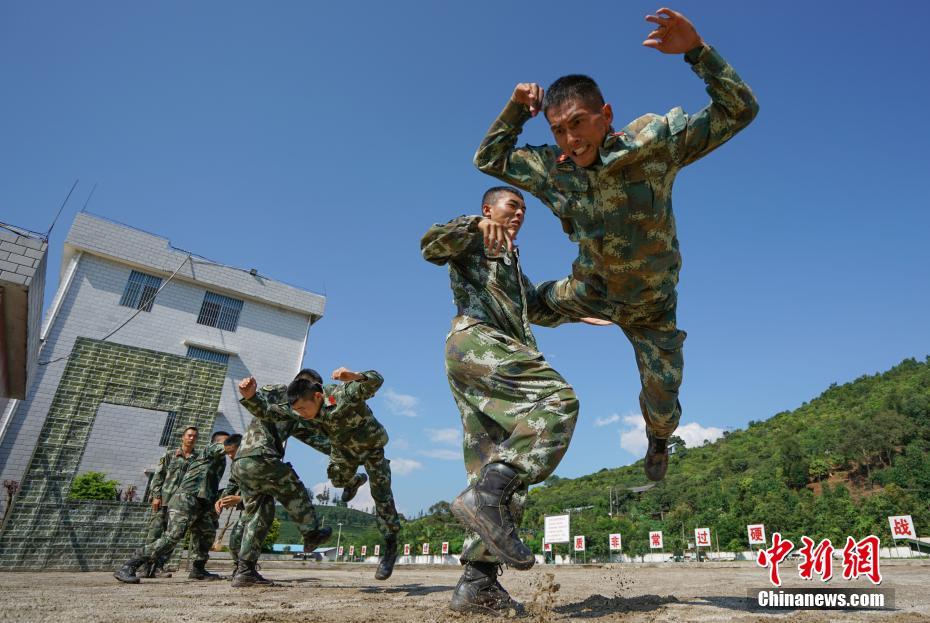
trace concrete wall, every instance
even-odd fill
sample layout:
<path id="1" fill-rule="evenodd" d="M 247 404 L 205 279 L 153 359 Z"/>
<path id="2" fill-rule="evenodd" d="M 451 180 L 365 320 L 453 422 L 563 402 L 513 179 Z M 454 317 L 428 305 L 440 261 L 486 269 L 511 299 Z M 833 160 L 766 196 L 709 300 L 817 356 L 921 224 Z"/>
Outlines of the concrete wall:
<path id="1" fill-rule="evenodd" d="M 13 570 L 36 569 L 108 570 L 141 545 L 149 512 L 145 504 L 68 500 L 72 479 L 78 474 L 101 404 L 123 405 L 141 410 L 178 412 L 171 436 L 173 445 L 178 443 L 181 431 L 190 424 L 210 431 L 215 418 L 225 372 L 225 366 L 153 351 L 79 337 L 75 342 L 40 432 L 39 439 L 22 481 L 22 487 L 0 532 L 0 569 Z M 126 442 L 132 444 L 131 431 L 127 431 Z M 198 443 L 199 449 L 207 442 L 205 438 Z"/>

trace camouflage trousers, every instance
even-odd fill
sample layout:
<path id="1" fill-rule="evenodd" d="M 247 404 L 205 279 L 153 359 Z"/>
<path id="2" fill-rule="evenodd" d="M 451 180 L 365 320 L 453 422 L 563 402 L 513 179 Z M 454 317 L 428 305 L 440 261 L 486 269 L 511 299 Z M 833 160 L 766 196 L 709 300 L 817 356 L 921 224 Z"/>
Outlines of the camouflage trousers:
<path id="1" fill-rule="evenodd" d="M 149 522 L 145 543 L 151 543 L 156 541 L 166 532 L 168 524 L 168 507 L 163 505 L 158 510 L 153 512 Z M 170 559 L 173 553 L 173 548 L 160 557 L 164 560 Z"/>
<path id="2" fill-rule="evenodd" d="M 244 513 L 240 513 L 239 517 L 231 529 L 228 544 L 229 550 L 234 563 L 238 562 L 243 534 L 243 521 Z"/>
<path id="3" fill-rule="evenodd" d="M 169 505 L 167 530 L 157 539 L 146 543 L 134 556 L 153 562 L 170 554 L 176 545 L 182 541 L 186 533 L 190 530 L 190 544 L 191 560 L 195 562 L 209 560 L 209 552 L 214 540 L 217 525 L 216 514 L 210 501 L 205 499 L 179 493 L 175 493 Z"/>
<path id="4" fill-rule="evenodd" d="M 545 480 L 556 468 L 568 448 L 578 416 L 579 404 L 573 388 L 546 361 L 540 352 L 486 324 L 478 324 L 449 334 L 446 343 L 446 371 L 453 396 L 461 414 L 464 433 L 464 459 L 469 484 L 473 484 L 484 465 L 502 461 L 517 471 L 523 485 L 511 498 L 510 509 L 516 525 L 520 525 L 528 486 Z M 497 562 L 475 533 L 466 536 L 461 560 Z"/>
<path id="5" fill-rule="evenodd" d="M 380 446 L 368 449 L 355 449 L 351 450 L 334 446 L 331 451 L 327 473 L 334 487 L 344 488 L 350 484 L 360 466 L 364 465 L 369 478 L 370 492 L 375 503 L 378 530 L 384 538 L 400 531 L 400 523 L 391 486 L 391 478 L 390 461 L 384 457 L 384 448 Z"/>
<path id="6" fill-rule="evenodd" d="M 669 438 L 677 428 L 681 415 L 681 406 L 678 399 L 684 366 L 682 346 L 687 334 L 676 327 L 677 296 L 673 294 L 671 298 L 658 304 L 630 305 L 607 301 L 591 294 L 584 283 L 569 277 L 561 280 L 542 283 L 537 288 L 546 305 L 556 312 L 572 318 L 593 317 L 611 321 L 619 326 L 633 346 L 641 382 L 639 401 L 646 428 L 660 438 Z"/>
<path id="7" fill-rule="evenodd" d="M 242 535 L 239 550 L 239 559 L 248 562 L 256 562 L 260 556 L 262 544 L 271 528 L 275 515 L 275 500 L 279 501 L 303 536 L 319 528 L 319 523 L 307 490 L 290 464 L 274 458 L 256 456 L 236 459 L 233 464 L 231 475 L 239 484 L 244 508 L 242 515 Z"/>

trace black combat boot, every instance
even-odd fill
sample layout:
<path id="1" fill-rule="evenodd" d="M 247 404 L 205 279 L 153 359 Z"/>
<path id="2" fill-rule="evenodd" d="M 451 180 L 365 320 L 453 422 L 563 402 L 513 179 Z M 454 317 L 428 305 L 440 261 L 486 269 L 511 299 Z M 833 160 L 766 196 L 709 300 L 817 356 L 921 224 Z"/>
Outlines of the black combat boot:
<path id="1" fill-rule="evenodd" d="M 359 473 L 354 476 L 350 484 L 343 489 L 341 496 L 341 501 L 345 504 L 352 500 L 357 493 L 358 489 L 368 481 L 367 475 L 363 473 Z"/>
<path id="2" fill-rule="evenodd" d="M 304 535 L 304 543 L 303 550 L 306 554 L 312 552 L 322 544 L 328 540 L 332 533 L 332 529 L 327 526 Z"/>
<path id="3" fill-rule="evenodd" d="M 455 589 L 449 608 L 455 612 L 497 615 L 506 615 L 512 611 L 518 615 L 522 615 L 525 611 L 521 603 L 514 601 L 497 580 L 498 565 L 486 562 L 466 562 L 464 572 Z"/>
<path id="4" fill-rule="evenodd" d="M 149 561 L 142 565 L 141 569 L 139 569 L 138 575 L 147 579 L 156 578 L 156 562 Z"/>
<path id="5" fill-rule="evenodd" d="M 274 585 L 272 581 L 267 579 L 260 575 L 256 569 L 256 563 L 240 560 L 231 583 L 231 587 L 264 586 L 269 586 Z"/>
<path id="6" fill-rule="evenodd" d="M 392 533 L 385 538 L 385 549 L 375 575 L 376 580 L 386 580 L 392 575 L 396 559 L 397 549 L 397 535 Z"/>
<path id="7" fill-rule="evenodd" d="M 149 567 L 149 573 L 144 577 L 149 578 L 169 578 L 173 576 L 172 572 L 166 571 L 165 566 L 169 560 L 165 557 L 161 557 Z"/>
<path id="8" fill-rule="evenodd" d="M 148 561 L 146 558 L 136 557 L 127 561 L 114 573 L 114 577 L 121 582 L 135 584 L 140 583 L 140 579 L 136 574 L 136 570 Z"/>
<path id="9" fill-rule="evenodd" d="M 667 470 L 669 457 L 668 453 L 667 440 L 658 438 L 651 433 L 647 432 L 648 446 L 647 452 L 645 458 L 644 467 L 647 478 L 653 481 L 661 481 L 665 476 Z"/>
<path id="10" fill-rule="evenodd" d="M 221 579 L 221 576 L 207 571 L 205 567 L 206 561 L 194 561 L 190 572 L 188 578 L 198 580 L 217 580 Z"/>
<path id="11" fill-rule="evenodd" d="M 506 464 L 497 462 L 485 465 L 475 483 L 460 494 L 453 502 L 451 506 L 453 513 L 466 528 L 476 531 L 491 553 L 510 566 L 522 570 L 531 568 L 535 561 L 534 553 L 518 538 L 508 504 L 514 492 L 522 486 L 515 470 Z"/>

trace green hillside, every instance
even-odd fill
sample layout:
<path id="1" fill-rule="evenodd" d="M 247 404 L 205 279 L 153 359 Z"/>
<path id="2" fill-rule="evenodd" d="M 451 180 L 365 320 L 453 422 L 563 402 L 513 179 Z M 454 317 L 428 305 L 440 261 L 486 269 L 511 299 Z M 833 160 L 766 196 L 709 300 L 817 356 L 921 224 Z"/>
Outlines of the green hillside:
<path id="1" fill-rule="evenodd" d="M 911 514 L 920 535 L 930 533 L 930 358 L 920 362 L 909 358 L 885 373 L 863 377 L 842 386 L 831 385 L 822 395 L 790 412 L 784 412 L 699 447 L 687 448 L 679 439 L 665 481 L 641 494 L 628 489 L 649 484 L 642 471 L 642 460 L 631 466 L 609 469 L 575 479 L 551 478 L 530 492 L 521 535 L 538 553 L 541 549 L 543 516 L 572 508 L 572 534 L 587 536 L 589 557 L 607 557 L 607 534 L 618 531 L 623 535 L 625 553 L 648 553 L 647 535 L 650 530 L 664 530 L 666 551 L 681 551 L 696 527 L 709 527 L 721 550 L 747 550 L 746 524 L 764 522 L 768 536 L 776 530 L 796 541 L 802 535 L 832 539 L 834 544 L 844 543 L 847 535 L 862 537 L 872 533 L 890 542 L 887 515 Z M 444 502 L 434 505 L 427 516 L 404 525 L 402 541 L 414 543 L 451 541 L 453 553 L 460 551 L 462 535 Z"/>
<path id="2" fill-rule="evenodd" d="M 342 522 L 341 533 L 341 545 L 366 545 L 370 547 L 382 541 L 376 526 L 375 516 L 367 513 L 342 506 L 318 505 L 314 507 L 322 525 L 333 528 L 333 535 L 329 542 L 323 544 L 324 547 L 336 546 L 339 529 L 338 524 Z M 280 532 L 276 542 L 293 544 L 302 543 L 302 538 L 295 524 L 288 518 L 287 514 L 281 506 L 276 506 L 276 516 L 281 522 Z"/>

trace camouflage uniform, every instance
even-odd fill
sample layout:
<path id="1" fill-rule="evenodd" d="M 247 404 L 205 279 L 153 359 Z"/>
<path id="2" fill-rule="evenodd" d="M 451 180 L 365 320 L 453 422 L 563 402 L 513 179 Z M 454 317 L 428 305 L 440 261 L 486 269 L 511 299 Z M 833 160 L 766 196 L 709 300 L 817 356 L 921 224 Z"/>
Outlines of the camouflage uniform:
<path id="1" fill-rule="evenodd" d="M 180 448 L 167 450 L 160 459 L 158 467 L 152 478 L 149 489 L 151 500 L 159 498 L 163 501 L 158 511 L 154 511 L 150 520 L 145 542 L 153 542 L 162 536 L 167 528 L 168 520 L 168 504 L 194 454 L 189 457 L 184 457 Z M 165 559 L 170 558 L 173 552 L 169 551 L 164 555 Z"/>
<path id="2" fill-rule="evenodd" d="M 383 383 L 383 377 L 376 371 L 362 372 L 364 379 L 337 385 L 324 386 L 324 400 L 319 414 L 314 420 L 322 429 L 332 444 L 327 474 L 335 487 L 344 488 L 351 484 L 360 465 L 364 465 L 369 478 L 370 489 L 378 517 L 378 528 L 383 537 L 399 532 L 400 524 L 391 487 L 390 461 L 384 457 L 384 447 L 388 442 L 388 435 L 365 402 L 373 396 Z"/>
<path id="3" fill-rule="evenodd" d="M 660 438 L 668 438 L 677 427 L 681 412 L 678 395 L 683 369 L 682 345 L 686 335 L 676 327 L 676 288 L 681 262 L 671 201 L 672 184 L 678 171 L 727 141 L 753 119 L 759 109 L 750 89 L 712 47 L 702 46 L 685 55 L 695 73 L 705 81 L 712 104 L 690 117 L 678 107 L 663 116 L 647 114 L 605 138 L 598 161 L 589 168 L 580 168 L 556 146 L 515 146 L 523 125 L 530 117 L 527 106 L 510 101 L 490 129 L 475 156 L 474 163 L 482 171 L 533 193 L 555 213 L 571 240 L 580 247 L 570 277 L 538 286 L 547 306 L 574 319 L 589 316 L 609 320 L 619 325 L 633 345 L 641 378 L 640 404 L 647 428 Z"/>
<path id="4" fill-rule="evenodd" d="M 271 527 L 275 516 L 275 499 L 280 502 L 303 536 L 317 530 L 319 525 L 312 502 L 303 483 L 290 464 L 283 461 L 286 440 L 293 436 L 322 452 L 329 454 L 331 447 L 329 441 L 316 424 L 303 419 L 291 409 L 286 400 L 286 385 L 267 385 L 258 390 L 254 396 L 240 401 L 254 417 L 244 436 L 232 468 L 232 477 L 241 489 L 244 509 L 240 518 L 242 535 L 238 558 L 247 562 L 256 562 L 261 554 L 261 546 Z"/>
<path id="5" fill-rule="evenodd" d="M 244 508 L 242 501 L 235 508 L 241 512 L 229 533 L 228 547 L 234 564 L 238 562 L 243 534 L 244 523 L 243 520 L 244 516 L 242 512 Z M 226 486 L 220 494 L 220 498 L 232 495 L 241 495 L 241 491 L 238 483 L 232 474 Z"/>
<path id="6" fill-rule="evenodd" d="M 519 526 L 528 486 L 543 481 L 551 474 L 566 452 L 575 427 L 579 406 L 574 390 L 546 361 L 539 351 L 529 323 L 552 326 L 571 320 L 548 309 L 520 267 L 518 250 L 493 255 L 486 250 L 478 226 L 481 216 L 459 217 L 444 225 L 433 225 L 420 242 L 425 260 L 440 265 L 448 264 L 451 284 L 458 311 L 446 340 L 446 371 L 452 394 L 461 413 L 464 432 L 464 456 L 469 485 L 475 482 L 483 466 L 500 461 L 516 470 L 523 486 L 512 496 L 510 507 L 515 525 Z M 497 562 L 474 533 L 466 539 L 462 560 Z"/>
<path id="7" fill-rule="evenodd" d="M 168 504 L 168 524 L 166 532 L 157 540 L 149 542 L 136 552 L 135 557 L 154 561 L 171 551 L 190 529 L 190 549 L 192 562 L 207 561 L 216 531 L 216 515 L 214 507 L 218 491 L 218 486 L 226 467 L 226 457 L 223 444 L 215 443 L 209 445 L 200 452 L 194 454 L 189 460 L 188 466 Z"/>

